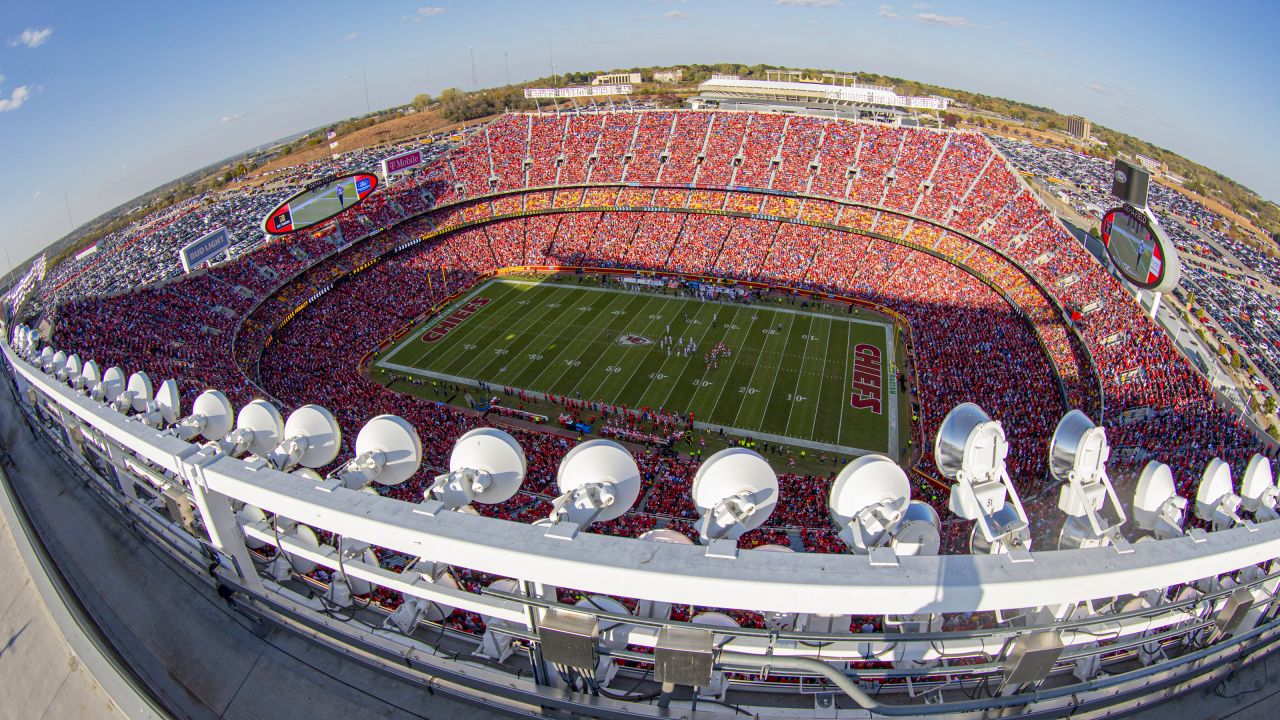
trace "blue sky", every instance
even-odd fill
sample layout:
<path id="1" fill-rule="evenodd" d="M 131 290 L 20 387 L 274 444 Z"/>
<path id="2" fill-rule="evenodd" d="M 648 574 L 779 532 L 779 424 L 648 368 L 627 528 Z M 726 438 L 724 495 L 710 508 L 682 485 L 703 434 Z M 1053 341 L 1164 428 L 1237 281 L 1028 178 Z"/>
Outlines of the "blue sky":
<path id="1" fill-rule="evenodd" d="M 468 48 L 474 47 L 480 88 L 505 82 L 504 53 L 514 82 L 549 73 L 549 45 L 559 71 L 721 61 L 870 71 L 1007 97 L 1084 115 L 1195 159 L 1280 202 L 1279 49 L 1271 34 L 1280 23 L 1280 4 L 1161 2 L 868 2 L 861 0 L 617 0 L 612 2 L 395 0 L 352 2 L 74 2 L 43 0 L 38 3 L 0 2 L 0 187 L 0 243 L 16 263 L 58 238 L 75 225 L 164 182 L 251 146 L 366 110 L 362 71 L 367 73 L 373 108 L 405 103 L 417 92 L 472 87 Z"/>

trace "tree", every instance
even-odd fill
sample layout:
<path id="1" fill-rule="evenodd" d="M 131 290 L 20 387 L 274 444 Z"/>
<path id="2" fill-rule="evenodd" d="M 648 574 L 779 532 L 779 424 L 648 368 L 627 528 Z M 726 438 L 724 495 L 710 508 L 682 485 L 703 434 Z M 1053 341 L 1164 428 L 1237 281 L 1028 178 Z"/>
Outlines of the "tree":
<path id="1" fill-rule="evenodd" d="M 433 101 L 431 95 L 424 93 L 420 93 L 413 98 L 411 105 L 418 110 L 425 110 Z"/>
<path id="2" fill-rule="evenodd" d="M 1230 364 L 1232 369 L 1239 370 L 1241 367 L 1241 358 L 1238 352 L 1232 349 L 1230 359 Z"/>
<path id="3" fill-rule="evenodd" d="M 954 113 L 944 112 L 942 116 L 942 120 L 945 127 L 951 128 L 955 128 L 960 121 L 960 117 Z"/>
<path id="4" fill-rule="evenodd" d="M 1267 395 L 1264 402 L 1264 410 L 1266 414 L 1274 414 L 1277 409 L 1277 401 L 1274 395 Z"/>

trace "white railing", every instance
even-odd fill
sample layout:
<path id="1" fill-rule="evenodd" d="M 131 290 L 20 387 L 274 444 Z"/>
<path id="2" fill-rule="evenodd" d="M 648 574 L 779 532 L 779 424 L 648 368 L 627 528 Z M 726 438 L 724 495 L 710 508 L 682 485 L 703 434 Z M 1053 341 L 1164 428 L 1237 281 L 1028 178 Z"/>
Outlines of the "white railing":
<path id="1" fill-rule="evenodd" d="M 892 668 L 860 668 L 854 677 L 917 681 L 903 703 L 922 702 L 915 712 L 932 713 L 917 695 L 936 691 L 930 701 L 946 701 L 946 687 L 971 689 L 993 677 L 1008 680 L 1023 638 L 1052 636 L 1057 653 L 1027 687 L 1039 688 L 1026 699 L 1050 707 L 1062 696 L 1051 688 L 1072 687 L 1076 697 L 1103 703 L 1122 681 L 1136 688 L 1215 677 L 1214 657 L 1235 658 L 1269 648 L 1277 633 L 1273 602 L 1279 580 L 1280 522 L 1243 522 L 1219 531 L 1193 530 L 1179 537 L 1082 549 L 1006 553 L 1002 555 L 790 554 L 649 542 L 489 518 L 349 489 L 341 481 L 281 472 L 262 459 L 240 460 L 129 416 L 40 369 L 36 341 L 0 346 L 29 412 L 55 431 L 70 453 L 112 466 L 120 495 L 191 508 L 187 531 L 217 554 L 230 581 L 266 606 L 309 607 L 290 582 L 320 583 L 280 568 L 280 561 L 310 563 L 439 608 L 473 612 L 485 618 L 493 631 L 528 642 L 535 674 L 510 686 L 535 695 L 557 685 L 555 674 L 540 671 L 542 649 L 561 647 L 545 633 L 569 609 L 556 603 L 555 587 L 644 601 L 777 614 L 845 617 L 844 624 L 796 623 L 769 631 L 715 627 L 716 671 L 754 669 L 761 674 L 809 678 L 796 687 L 754 682 L 776 692 L 817 682 L 804 664 L 818 658 L 850 674 L 846 661 L 892 663 Z M 641 617 L 577 608 L 599 630 L 607 620 L 612 644 L 598 652 L 658 666 L 671 643 L 665 634 L 693 627 L 657 616 Z M 371 544 L 416 559 L 415 572 L 393 572 L 354 554 L 340 555 L 337 538 Z M 461 569 L 516 579 L 504 588 L 475 594 L 442 579 L 441 568 Z M 236 518 L 245 505 L 336 536 L 332 544 L 307 544 L 272 520 Z M 847 633 L 848 616 L 882 616 L 902 632 Z M 998 610 L 997 620 L 962 631 L 941 631 L 947 619 Z M 1107 669 L 1114 683 L 1101 685 L 1101 656 L 1133 663 L 1127 674 Z M 416 617 L 402 641 L 418 648 Z M 1202 653 L 1194 663 L 1178 659 L 1191 650 Z"/>

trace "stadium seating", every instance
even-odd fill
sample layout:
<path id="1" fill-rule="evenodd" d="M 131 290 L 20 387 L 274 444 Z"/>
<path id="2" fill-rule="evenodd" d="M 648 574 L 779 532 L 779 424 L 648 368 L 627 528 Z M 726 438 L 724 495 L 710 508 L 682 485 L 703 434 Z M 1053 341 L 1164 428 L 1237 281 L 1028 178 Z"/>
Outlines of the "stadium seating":
<path id="1" fill-rule="evenodd" d="M 915 381 L 918 419 L 911 434 L 918 495 L 946 516 L 947 497 L 927 447 L 947 410 L 960 402 L 975 401 L 1003 423 L 1013 446 L 1009 466 L 1029 498 L 1043 489 L 1048 437 L 1066 408 L 1056 389 L 1060 379 L 1071 406 L 1096 410 L 1105 401 L 1112 444 L 1145 447 L 1171 466 L 1184 487 L 1215 454 L 1239 469 L 1257 443 L 1214 399 L 1209 387 L 1125 293 L 1039 203 L 984 137 L 814 118 L 742 113 L 653 111 L 562 116 L 509 114 L 491 123 L 433 164 L 383 192 L 317 234 L 259 243 L 236 260 L 172 284 L 113 295 L 151 277 L 171 280 L 174 247 L 204 225 L 228 222 L 245 248 L 255 214 L 288 194 L 266 190 L 205 208 L 193 202 L 112 238 L 107 249 L 147 269 L 121 272 L 89 263 L 58 265 L 43 283 L 40 309 L 54 308 L 54 344 L 109 364 L 179 379 L 186 402 L 206 386 L 223 388 L 239 405 L 264 390 L 287 407 L 319 402 L 336 412 L 348 446 L 361 424 L 377 413 L 392 412 L 412 421 L 425 442 L 427 462 L 416 478 L 385 493 L 418 501 L 430 476 L 445 464 L 454 438 L 468 429 L 500 420 L 447 404 L 459 389 L 437 383 L 430 400 L 391 390 L 362 374 L 359 361 L 383 342 L 500 267 L 554 265 L 639 269 L 714 276 L 857 298 L 907 318 L 909 355 L 900 370 Z M 592 530 L 632 536 L 661 525 L 689 533 L 696 514 L 687 494 L 697 462 L 636 449 L 645 481 L 643 497 L 630 514 Z M 831 476 L 785 474 L 778 512 L 742 545 L 792 542 L 813 552 L 844 552 L 824 507 Z M 530 461 L 529 479 L 515 499 L 480 511 L 521 523 L 546 517 L 557 465 L 573 441 L 557 434 L 515 429 Z M 948 522 L 944 547 L 962 549 L 968 527 Z M 1058 307 L 1081 308 L 1101 299 L 1101 307 L 1068 322 Z M 1121 411 L 1141 406 L 1153 412 L 1140 422 L 1120 423 Z M 651 431 L 617 417 L 610 426 L 621 435 Z M 527 189 L 581 183 L 609 185 L 556 191 Z M 306 308 L 280 329 L 276 325 L 305 302 Z M 840 225 L 856 234 L 791 221 Z M 458 624 L 474 628 L 477 618 L 455 617 Z M 611 206 L 649 209 L 629 212 L 599 210 Z M 761 218 L 688 211 L 740 212 Z"/>

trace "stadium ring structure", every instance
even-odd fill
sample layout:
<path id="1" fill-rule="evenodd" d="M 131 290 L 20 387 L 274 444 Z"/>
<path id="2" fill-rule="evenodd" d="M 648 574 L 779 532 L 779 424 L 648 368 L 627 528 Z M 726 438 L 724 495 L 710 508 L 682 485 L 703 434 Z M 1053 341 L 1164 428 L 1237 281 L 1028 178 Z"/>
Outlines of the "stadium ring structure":
<path id="1" fill-rule="evenodd" d="M 104 312 L 148 293 L 199 292 L 202 276 L 245 290 L 229 333 L 217 333 L 225 361 L 209 379 L 239 376 L 235 387 L 213 388 L 189 362 L 180 382 L 153 383 L 176 366 L 118 368 L 132 339 L 99 335 L 72 313 L 60 313 L 41 333 L 18 321 L 6 328 L 4 354 L 30 426 L 58 443 L 157 546 L 206 579 L 209 566 L 258 616 L 331 646 L 352 649 L 381 670 L 518 715 L 536 709 L 605 717 L 1106 716 L 1178 696 L 1271 651 L 1280 637 L 1277 489 L 1260 442 L 1242 431 L 1219 444 L 1226 461 L 1176 443 L 1177 422 L 1225 427 L 1229 415 L 1108 273 L 1075 242 L 980 135 L 765 113 L 655 111 L 565 115 L 508 114 L 482 128 L 412 182 L 379 191 L 425 209 L 351 238 L 266 287 L 248 287 L 234 261 L 178 283 L 102 300 Z M 763 457 L 740 447 L 719 452 L 667 488 L 655 478 L 656 459 L 602 439 L 563 449 L 535 430 L 498 429 L 472 413 L 395 394 L 360 374 L 372 355 L 486 278 L 511 272 L 567 272 L 707 278 L 883 309 L 909 334 L 920 414 L 910 463 L 866 454 L 829 479 L 778 478 Z M 325 324 L 369 309 L 370 300 L 398 307 L 366 328 Z M 647 514 L 633 507 L 643 491 L 687 512 Z M 317 328 L 351 340 L 298 353 Z M 783 546 L 788 532 L 808 551 Z M 291 239 L 258 250 L 261 260 Z"/>

